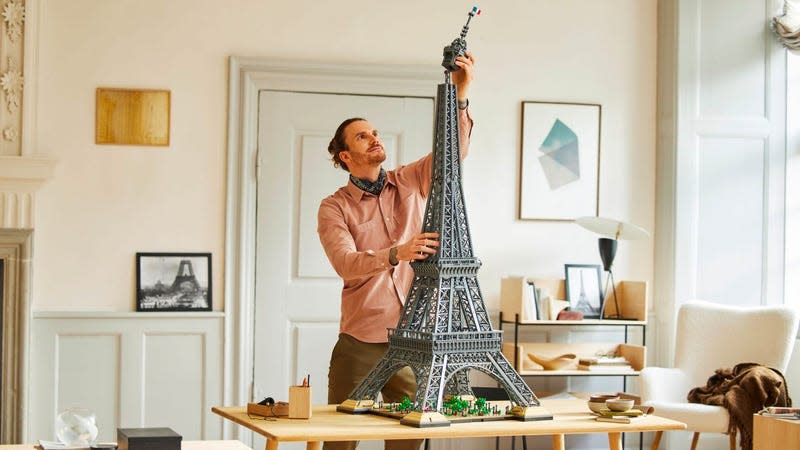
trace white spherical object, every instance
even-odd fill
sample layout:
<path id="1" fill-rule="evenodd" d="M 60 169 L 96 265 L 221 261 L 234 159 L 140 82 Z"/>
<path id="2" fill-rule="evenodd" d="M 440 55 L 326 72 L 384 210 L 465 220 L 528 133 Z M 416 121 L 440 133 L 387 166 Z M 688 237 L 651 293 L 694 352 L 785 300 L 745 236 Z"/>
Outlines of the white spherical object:
<path id="1" fill-rule="evenodd" d="M 83 408 L 70 408 L 63 411 L 56 416 L 56 435 L 59 441 L 68 446 L 89 446 L 95 442 L 98 434 L 98 429 L 96 423 L 96 416 L 91 410 Z"/>

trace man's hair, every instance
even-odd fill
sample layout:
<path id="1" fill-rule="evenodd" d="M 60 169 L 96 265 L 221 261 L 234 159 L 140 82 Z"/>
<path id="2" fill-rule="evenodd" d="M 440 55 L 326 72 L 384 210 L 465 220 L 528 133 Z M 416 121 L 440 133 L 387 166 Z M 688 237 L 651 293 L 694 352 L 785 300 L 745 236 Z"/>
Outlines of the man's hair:
<path id="1" fill-rule="evenodd" d="M 340 167 L 344 170 L 349 172 L 348 166 L 340 158 L 340 152 L 348 150 L 344 134 L 346 127 L 350 124 L 357 121 L 365 121 L 367 120 L 359 117 L 357 117 L 347 119 L 340 124 L 329 144 L 328 149 L 329 154 L 331 155 L 334 167 Z"/>

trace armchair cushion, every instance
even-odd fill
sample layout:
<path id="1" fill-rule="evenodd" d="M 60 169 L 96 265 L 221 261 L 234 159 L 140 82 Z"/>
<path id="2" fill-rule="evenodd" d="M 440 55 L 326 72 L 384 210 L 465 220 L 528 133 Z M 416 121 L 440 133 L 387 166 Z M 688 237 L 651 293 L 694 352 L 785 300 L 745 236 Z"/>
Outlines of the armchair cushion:
<path id="1" fill-rule="evenodd" d="M 682 369 L 674 368 L 646 367 L 640 372 L 640 390 L 642 398 L 646 399 L 645 404 L 652 406 L 652 402 L 668 402 L 685 403 L 687 400 L 687 394 L 691 388 L 687 374 Z"/>
<path id="2" fill-rule="evenodd" d="M 729 421 L 729 414 L 723 407 L 687 402 L 687 393 L 691 388 L 688 375 L 682 370 L 677 368 L 646 367 L 640 374 L 640 386 L 645 405 L 654 407 L 656 415 L 692 425 L 693 430 L 699 432 L 711 432 L 726 433 Z"/>
<path id="3" fill-rule="evenodd" d="M 656 415 L 675 420 L 691 425 L 690 429 L 695 432 L 708 432 L 723 433 L 728 433 L 729 415 L 726 409 L 722 407 L 702 404 L 684 402 L 682 403 L 670 402 L 648 401 L 646 405 L 654 407 Z"/>

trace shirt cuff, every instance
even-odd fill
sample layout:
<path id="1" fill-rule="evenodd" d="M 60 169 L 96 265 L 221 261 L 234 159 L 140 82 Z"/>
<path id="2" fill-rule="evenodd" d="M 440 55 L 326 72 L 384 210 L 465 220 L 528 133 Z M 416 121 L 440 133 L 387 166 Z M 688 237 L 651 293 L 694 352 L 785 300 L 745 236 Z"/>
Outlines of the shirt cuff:
<path id="1" fill-rule="evenodd" d="M 468 130 L 463 130 L 462 129 L 462 133 L 466 131 L 466 137 L 471 137 L 472 130 L 474 125 L 473 119 L 470 113 L 470 108 L 468 104 L 466 109 L 458 109 L 459 119 L 461 124 L 467 125 Z"/>
<path id="2" fill-rule="evenodd" d="M 389 248 L 378 250 L 379 251 L 369 250 L 366 251 L 367 254 L 374 257 L 375 265 L 378 267 L 385 269 L 390 269 L 394 267 L 389 262 Z"/>

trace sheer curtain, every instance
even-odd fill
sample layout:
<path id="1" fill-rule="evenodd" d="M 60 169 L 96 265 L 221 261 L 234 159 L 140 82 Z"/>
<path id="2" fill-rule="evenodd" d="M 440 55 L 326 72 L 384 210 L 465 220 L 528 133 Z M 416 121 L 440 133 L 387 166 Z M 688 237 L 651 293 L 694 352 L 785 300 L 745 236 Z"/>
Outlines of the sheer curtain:
<path id="1" fill-rule="evenodd" d="M 796 52 L 800 52 L 800 0 L 784 0 L 783 15 L 773 17 L 772 22 L 772 27 L 777 35 L 780 42 L 787 48 Z"/>

